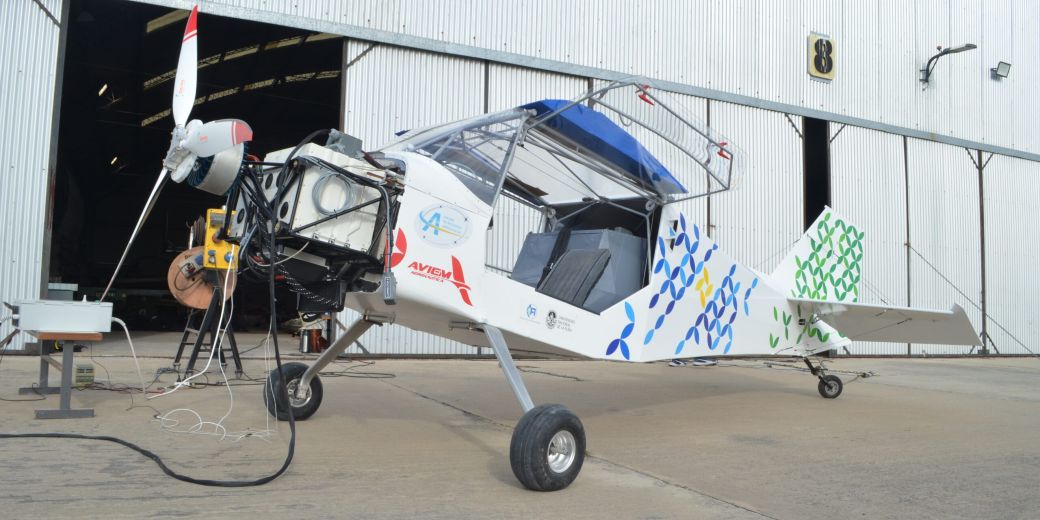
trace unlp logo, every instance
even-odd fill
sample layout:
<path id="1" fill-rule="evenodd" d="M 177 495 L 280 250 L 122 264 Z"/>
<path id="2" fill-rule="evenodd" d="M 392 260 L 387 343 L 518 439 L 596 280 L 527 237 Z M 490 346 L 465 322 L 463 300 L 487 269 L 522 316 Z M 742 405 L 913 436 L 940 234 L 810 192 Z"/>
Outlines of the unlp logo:
<path id="1" fill-rule="evenodd" d="M 418 213 L 415 225 L 420 238 L 426 242 L 439 247 L 450 248 L 462 244 L 470 235 L 471 230 L 470 219 L 461 211 L 453 207 L 442 204 L 438 204 L 426 208 Z"/>

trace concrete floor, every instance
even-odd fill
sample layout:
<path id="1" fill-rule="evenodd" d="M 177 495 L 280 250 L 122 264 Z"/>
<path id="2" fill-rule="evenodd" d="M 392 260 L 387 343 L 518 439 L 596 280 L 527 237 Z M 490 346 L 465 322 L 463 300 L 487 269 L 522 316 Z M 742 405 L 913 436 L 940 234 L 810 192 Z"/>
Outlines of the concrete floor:
<path id="1" fill-rule="evenodd" d="M 587 432 L 589 457 L 576 483 L 560 493 L 536 493 L 522 489 L 511 473 L 508 458 L 509 435 L 521 412 L 494 361 L 377 361 L 374 365 L 340 362 L 330 371 L 393 373 L 393 379 L 326 377 L 323 407 L 311 420 L 299 423 L 296 456 L 287 474 L 267 485 L 253 488 L 207 488 L 175 481 L 163 475 L 153 462 L 125 448 L 109 443 L 50 439 L 0 440 L 0 505 L 2 518 L 240 518 L 263 514 L 295 518 L 946 518 L 1040 518 L 1040 359 L 857 359 L 832 362 L 832 369 L 876 372 L 878 376 L 849 383 L 837 401 L 819 398 L 814 378 L 800 372 L 743 360 L 709 368 L 591 362 L 519 361 L 534 401 L 566 403 L 583 421 Z M 95 419 L 34 421 L 33 408 L 57 405 L 57 395 L 40 402 L 0 402 L 0 430 L 7 432 L 62 431 L 119 436 L 160 454 L 174 470 L 203 478 L 248 479 L 274 472 L 284 457 L 288 439 L 286 424 L 271 440 L 250 437 L 237 441 L 163 431 L 137 395 L 132 410 L 128 394 L 90 390 L 75 392 L 72 405 L 95 407 Z M 185 389 L 147 403 L 162 411 L 189 407 L 216 421 L 229 409 L 227 388 Z M 233 386 L 234 411 L 224 423 L 231 431 L 269 427 L 258 386 Z M 114 383 L 137 384 L 133 364 L 114 333 L 95 352 L 94 361 L 106 367 Z M 36 358 L 7 356 L 0 366 L 0 398 L 18 399 L 16 387 L 35 381 Z M 161 335 L 138 338 L 146 378 L 168 364 L 177 339 Z M 245 371 L 260 378 L 264 360 L 249 356 Z M 167 373 L 159 384 L 175 380 Z"/>

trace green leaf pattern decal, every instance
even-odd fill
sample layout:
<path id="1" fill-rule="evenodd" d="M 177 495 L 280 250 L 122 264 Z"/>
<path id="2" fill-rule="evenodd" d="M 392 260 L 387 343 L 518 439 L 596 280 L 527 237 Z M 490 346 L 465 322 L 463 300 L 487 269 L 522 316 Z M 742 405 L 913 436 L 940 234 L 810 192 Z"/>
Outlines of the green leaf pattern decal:
<path id="1" fill-rule="evenodd" d="M 829 212 L 818 223 L 815 238 L 810 237 L 810 254 L 804 260 L 795 255 L 796 272 L 795 277 L 795 288 L 790 292 L 793 297 L 808 298 L 821 300 L 857 302 L 859 294 L 859 286 L 863 253 L 862 241 L 865 234 L 840 218 L 835 218 L 832 222 L 833 213 Z M 809 334 L 813 331 L 802 331 Z M 821 337 L 821 341 L 827 341 Z"/>

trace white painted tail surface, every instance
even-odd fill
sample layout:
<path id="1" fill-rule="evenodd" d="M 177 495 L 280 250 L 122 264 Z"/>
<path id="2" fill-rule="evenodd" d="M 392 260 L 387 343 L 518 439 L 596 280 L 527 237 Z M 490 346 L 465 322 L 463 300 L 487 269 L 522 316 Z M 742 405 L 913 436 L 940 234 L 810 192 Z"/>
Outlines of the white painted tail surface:
<path id="1" fill-rule="evenodd" d="M 786 297 L 833 302 L 858 302 L 860 294 L 859 290 L 862 268 L 864 232 L 854 225 L 827 207 L 810 227 L 769 278 L 771 283 L 782 290 Z"/>

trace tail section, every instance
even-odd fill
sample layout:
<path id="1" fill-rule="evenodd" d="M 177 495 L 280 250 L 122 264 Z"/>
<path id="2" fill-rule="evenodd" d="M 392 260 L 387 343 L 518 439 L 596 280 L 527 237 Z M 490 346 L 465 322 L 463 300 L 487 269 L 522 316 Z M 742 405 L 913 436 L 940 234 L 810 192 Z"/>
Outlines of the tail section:
<path id="1" fill-rule="evenodd" d="M 860 294 L 861 264 L 863 257 L 863 239 L 866 234 L 827 206 L 769 278 L 772 283 L 781 288 L 787 297 L 832 302 L 857 302 Z"/>

